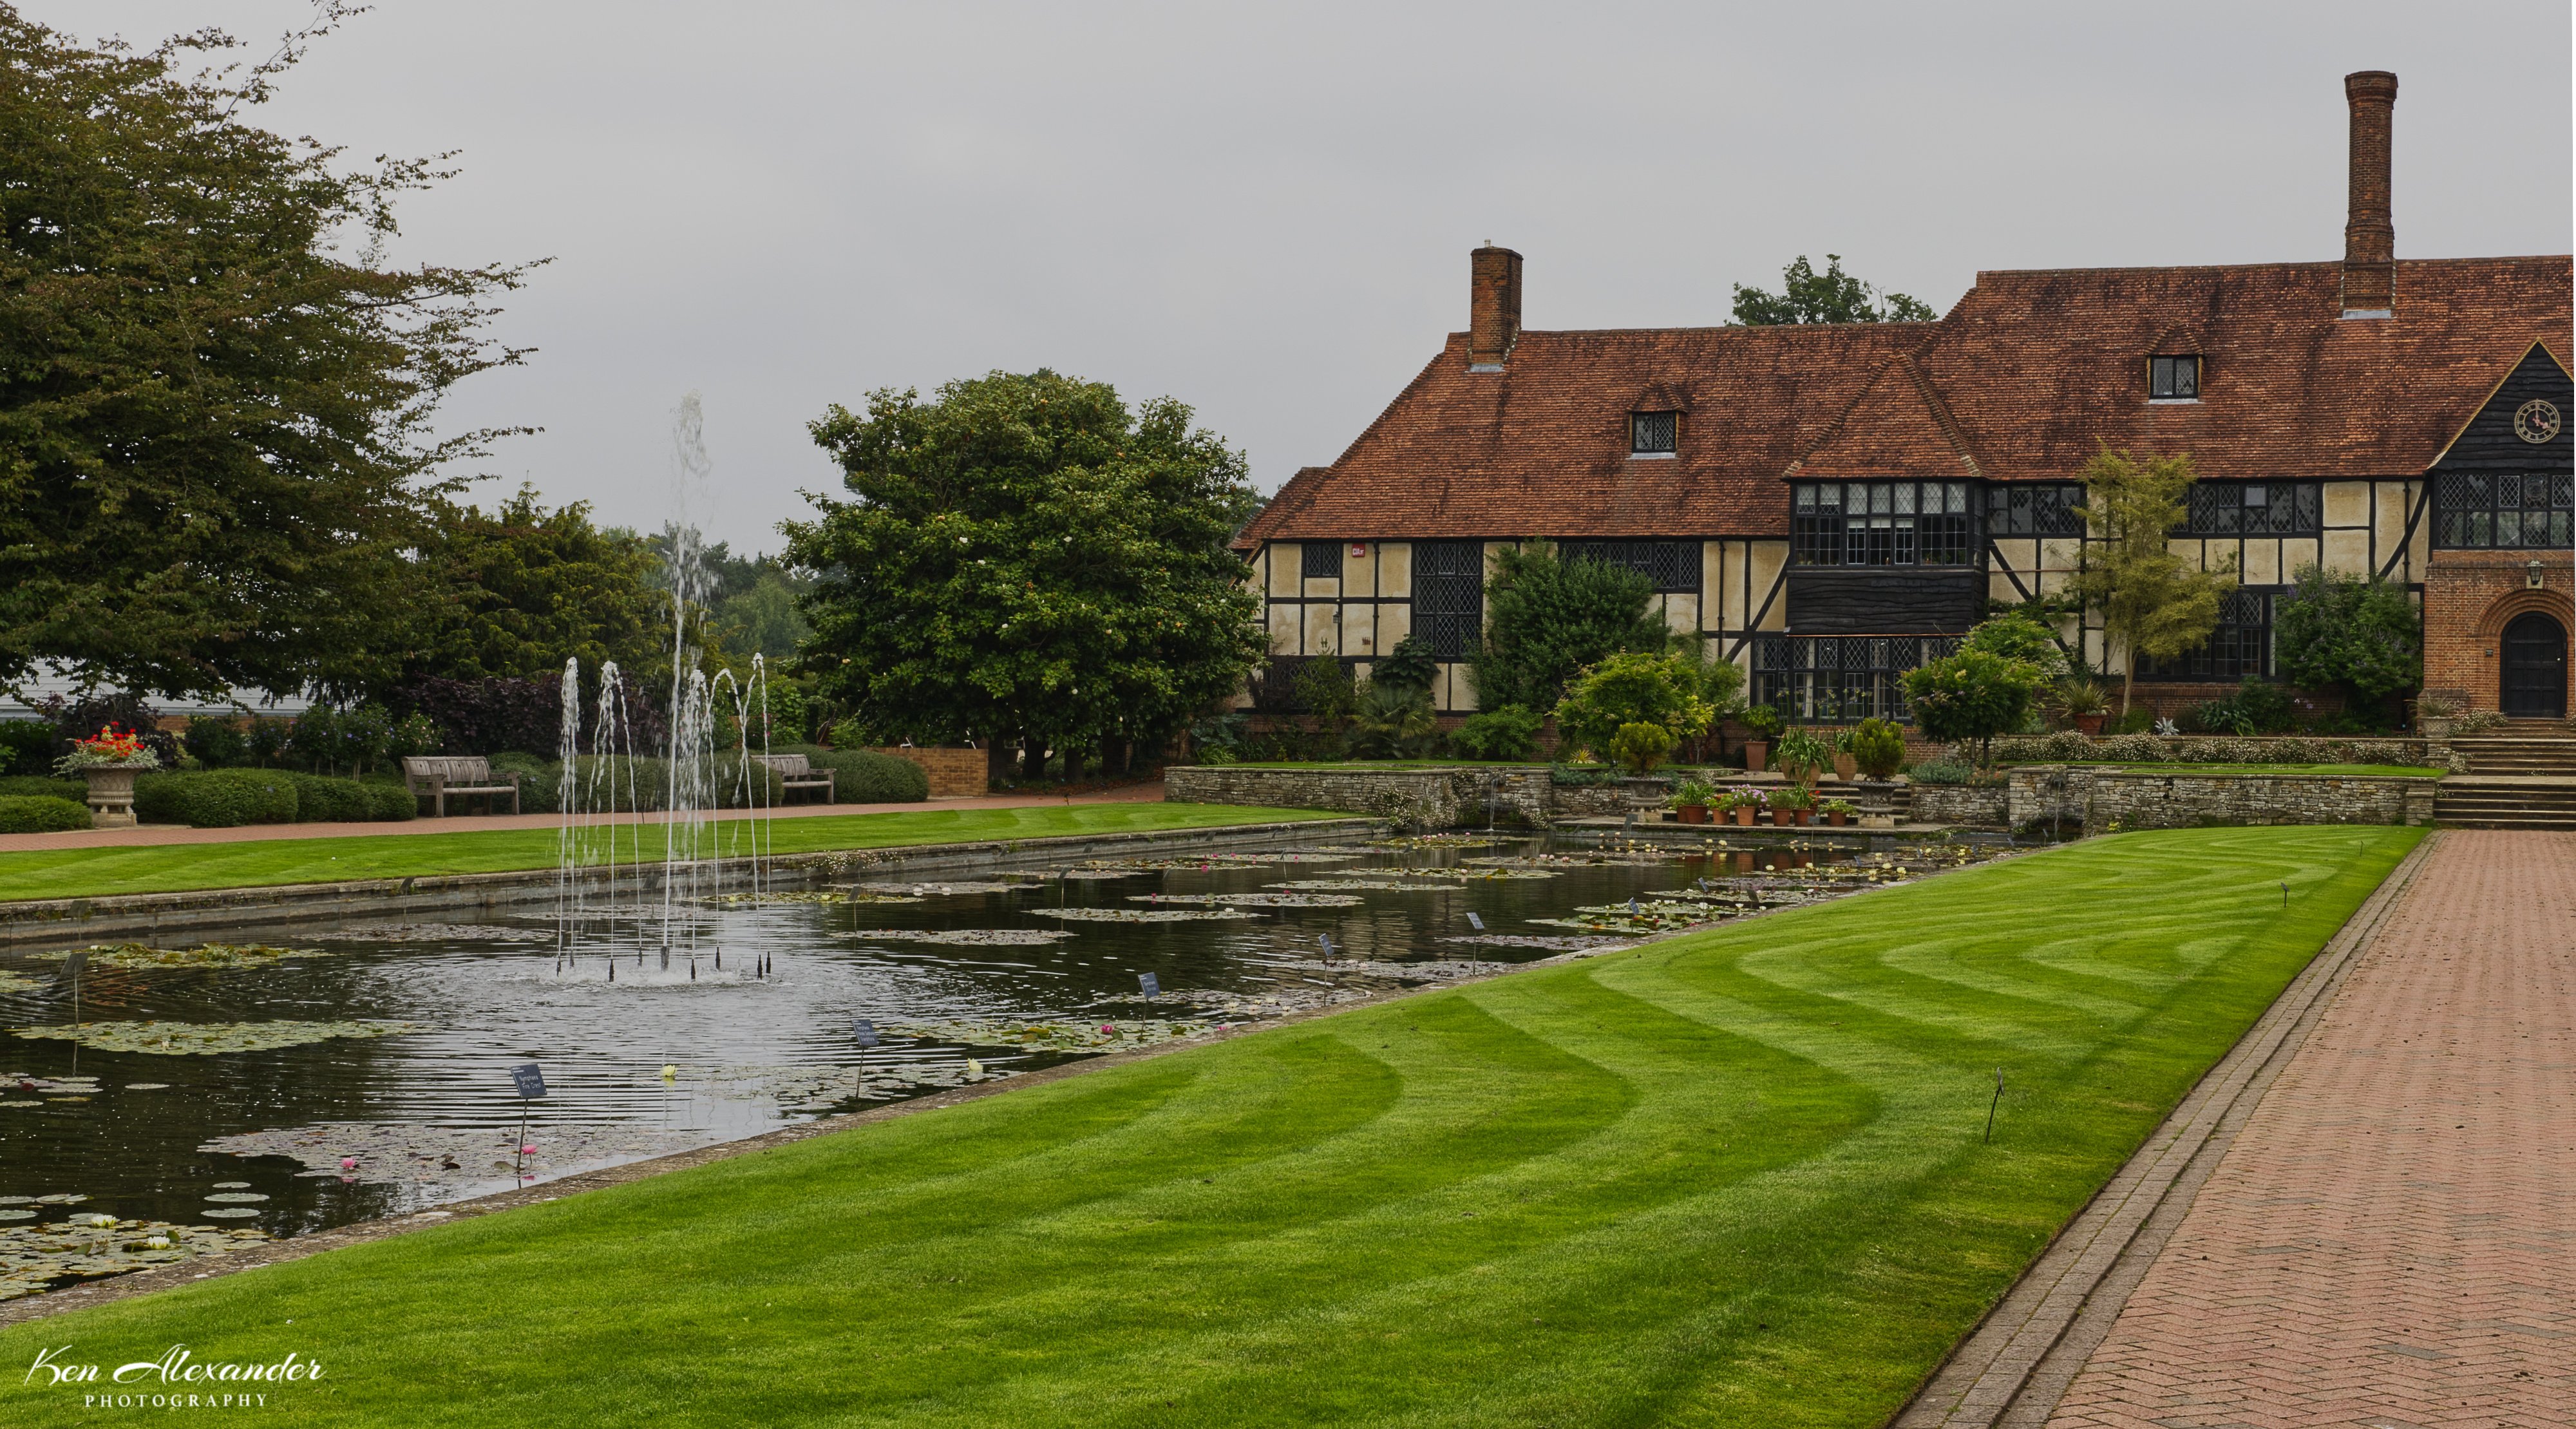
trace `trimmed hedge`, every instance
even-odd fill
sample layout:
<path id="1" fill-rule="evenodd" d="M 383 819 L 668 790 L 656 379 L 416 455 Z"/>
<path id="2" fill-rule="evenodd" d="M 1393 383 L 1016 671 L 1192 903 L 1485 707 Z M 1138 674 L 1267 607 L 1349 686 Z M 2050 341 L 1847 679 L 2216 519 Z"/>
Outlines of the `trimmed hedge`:
<path id="1" fill-rule="evenodd" d="M 293 775 L 277 770 L 234 769 L 138 775 L 135 787 L 135 809 L 140 821 L 205 828 L 296 822 L 299 797 Z"/>
<path id="2" fill-rule="evenodd" d="M 23 833 L 69 831 L 90 828 L 92 823 L 90 812 L 84 803 L 51 796 L 0 795 L 0 833 Z"/>
<path id="3" fill-rule="evenodd" d="M 614 805 L 618 812 L 667 808 L 669 761 L 656 757 L 612 760 Z M 521 753 L 507 752 L 488 756 L 494 773 L 520 773 L 522 813 L 559 813 L 563 763 Z M 593 811 L 611 796 L 612 780 L 596 755 L 578 758 L 574 773 L 583 793 L 583 808 Z M 726 771 L 719 774 L 716 805 L 725 809 L 744 807 L 746 789 Z M 783 798 L 782 780 L 774 772 L 767 774 L 768 790 L 756 802 L 774 808 Z M 926 797 L 926 775 L 921 781 L 925 793 L 914 797 Z"/>
<path id="4" fill-rule="evenodd" d="M 813 768 L 835 771 L 835 803 L 921 802 L 928 799 L 928 775 L 922 767 L 912 761 L 864 750 L 836 750 L 817 745 L 796 744 L 772 747 L 775 754 L 803 754 Z"/>
<path id="5" fill-rule="evenodd" d="M 335 778 L 278 770 L 228 769 L 141 775 L 136 782 L 135 808 L 141 821 L 206 828 L 282 823 L 399 821 L 416 817 L 413 799 L 400 784 Z"/>
<path id="6" fill-rule="evenodd" d="M 87 787 L 83 780 L 36 776 L 0 776 L 0 797 L 42 797 L 63 799 L 85 806 Z"/>

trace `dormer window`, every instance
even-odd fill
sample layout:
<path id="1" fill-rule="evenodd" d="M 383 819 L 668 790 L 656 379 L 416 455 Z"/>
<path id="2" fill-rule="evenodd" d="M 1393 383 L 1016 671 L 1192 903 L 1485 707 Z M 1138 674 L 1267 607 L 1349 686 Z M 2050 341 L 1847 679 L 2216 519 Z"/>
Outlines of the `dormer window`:
<path id="1" fill-rule="evenodd" d="M 2149 375 L 2151 401 L 2196 401 L 2200 394 L 2201 358 L 2197 355 L 2151 356 Z"/>
<path id="2" fill-rule="evenodd" d="M 1630 419 L 1631 455 L 1639 457 L 1671 457 L 1677 455 L 1679 415 L 1677 411 L 1643 411 L 1632 413 Z"/>

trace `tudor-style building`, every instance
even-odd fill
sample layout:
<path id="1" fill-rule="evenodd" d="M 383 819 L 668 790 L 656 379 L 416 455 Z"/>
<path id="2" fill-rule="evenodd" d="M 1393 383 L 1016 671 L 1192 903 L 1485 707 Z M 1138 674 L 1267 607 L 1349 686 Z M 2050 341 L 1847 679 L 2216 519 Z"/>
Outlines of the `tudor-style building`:
<path id="1" fill-rule="evenodd" d="M 2086 559 L 2077 475 L 2099 446 L 2192 456 L 2201 478 L 2175 546 L 2210 565 L 2232 556 L 2242 581 L 2205 649 L 2139 673 L 2141 694 L 2169 708 L 2274 670 L 2274 601 L 2305 563 L 2398 581 L 2420 594 L 2426 618 L 2426 689 L 2520 717 L 2567 715 L 2576 388 L 2570 374 L 2571 272 L 2568 256 L 2395 261 L 2389 218 L 2389 137 L 2395 76 L 2349 75 L 2351 215 L 2342 262 L 1988 273 L 1937 323 L 1540 332 L 1519 327 L 1522 255 L 1490 245 L 1471 254 L 1471 320 L 1332 466 L 1300 470 L 1238 540 L 1267 604 L 1273 663 L 1243 703 L 1280 709 L 1297 661 L 1324 656 L 1365 663 L 1418 634 L 1443 662 L 1435 700 L 1449 714 L 1476 707 L 1462 658 L 1479 637 L 1487 562 L 1500 546 L 1539 538 L 1644 572 L 1666 621 L 1747 667 L 1754 697 L 1800 720 L 1904 713 L 1896 675 L 1947 649 L 1996 602 L 2058 591 Z M 2106 662 L 2097 621 L 2063 627 L 2097 668 Z"/>

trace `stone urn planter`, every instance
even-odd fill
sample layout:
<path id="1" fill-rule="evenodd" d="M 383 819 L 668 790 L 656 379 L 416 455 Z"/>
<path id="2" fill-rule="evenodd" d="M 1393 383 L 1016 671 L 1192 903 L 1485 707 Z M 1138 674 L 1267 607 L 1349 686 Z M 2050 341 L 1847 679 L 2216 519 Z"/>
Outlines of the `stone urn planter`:
<path id="1" fill-rule="evenodd" d="M 2420 716 L 2418 722 L 2421 734 L 2426 740 L 2447 742 L 2454 735 L 2455 721 L 2454 717 L 2438 716 Z"/>
<path id="2" fill-rule="evenodd" d="M 131 827 L 138 823 L 133 808 L 135 778 L 142 770 L 131 767 L 91 767 L 80 771 L 87 786 L 86 802 L 91 811 L 93 828 Z"/>

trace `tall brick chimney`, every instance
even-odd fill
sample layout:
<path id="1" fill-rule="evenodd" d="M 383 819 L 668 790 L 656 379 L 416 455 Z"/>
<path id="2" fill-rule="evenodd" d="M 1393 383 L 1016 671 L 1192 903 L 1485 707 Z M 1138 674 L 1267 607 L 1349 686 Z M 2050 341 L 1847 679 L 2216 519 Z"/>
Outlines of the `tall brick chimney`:
<path id="1" fill-rule="evenodd" d="M 2398 77 L 2382 70 L 2349 73 L 2344 80 L 2349 106 L 2349 192 L 2346 249 L 2342 273 L 2342 308 L 2346 317 L 2392 315 L 2393 311 L 2393 226 L 2391 220 L 2391 136 Z"/>
<path id="2" fill-rule="evenodd" d="M 1522 255 L 1509 249 L 1494 246 L 1489 242 L 1471 253 L 1471 312 L 1469 357 L 1471 371 L 1500 371 L 1520 333 Z"/>

